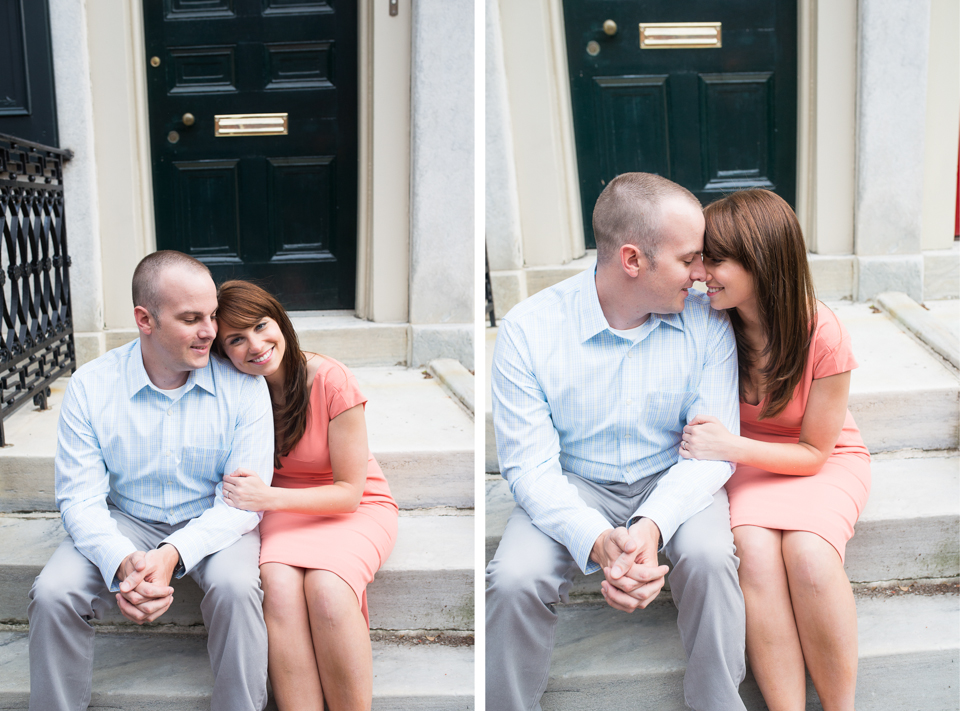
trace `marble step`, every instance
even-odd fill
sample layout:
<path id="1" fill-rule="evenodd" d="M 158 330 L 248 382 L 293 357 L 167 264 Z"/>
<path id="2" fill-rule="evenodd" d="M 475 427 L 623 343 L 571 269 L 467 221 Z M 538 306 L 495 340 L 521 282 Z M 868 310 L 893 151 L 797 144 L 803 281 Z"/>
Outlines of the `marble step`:
<path id="1" fill-rule="evenodd" d="M 468 513 L 446 510 L 450 515 L 401 513 L 398 540 L 391 556 L 368 588 L 368 604 L 372 630 L 474 630 L 474 517 Z M 18 515 L 0 514 L 0 622 L 25 622 L 29 591 L 35 578 L 65 535 L 57 515 Z M 175 581 L 175 602 L 156 624 L 202 625 L 200 609 L 201 592 L 191 578 Z M 114 606 L 105 616 L 104 623 L 126 622 Z"/>
<path id="2" fill-rule="evenodd" d="M 628 615 L 602 605 L 578 605 L 558 607 L 559 622 L 548 687 L 542 701 L 543 711 L 601 711 L 624 708 L 624 698 L 644 699 L 643 708 L 673 711 L 684 710 L 682 683 L 686 663 L 676 624 L 676 610 L 672 605 L 656 603 L 651 608 Z M 960 646 L 960 610 L 957 593 L 928 596 L 858 597 L 859 670 L 856 706 L 859 711 L 886 711 L 890 709 L 922 709 L 926 711 L 957 710 Z M 740 694 L 748 711 L 765 711 L 766 706 L 750 672 L 740 687 Z M 822 709 L 809 679 L 806 709 L 813 711 Z"/>
<path id="3" fill-rule="evenodd" d="M 202 635 L 109 634 L 97 633 L 90 710 L 104 709 L 138 711 L 198 711 L 209 708 L 213 679 L 206 650 L 206 637 Z M 380 711 L 466 711 L 474 708 L 474 646 L 451 647 L 435 644 L 418 645 L 400 644 L 393 641 L 373 642 L 373 708 Z M 0 709 L 27 709 L 30 689 L 27 634 L 22 631 L 0 631 Z M 266 709 L 276 711 L 276 706 L 271 702 Z"/>
<path id="4" fill-rule="evenodd" d="M 439 384 L 439 379 L 425 376 L 422 369 L 379 367 L 360 367 L 353 370 L 368 401 L 366 415 L 370 447 L 380 463 L 401 509 L 414 509 L 441 506 L 472 509 L 474 505 L 473 460 L 473 419 L 469 412 Z M 59 410 L 67 380 L 62 378 L 53 385 L 50 410 L 42 411 L 27 405 L 4 422 L 7 447 L 0 449 L 0 512 L 21 511 L 55 511 L 54 484 L 54 461 Z"/>
<path id="5" fill-rule="evenodd" d="M 872 482 L 870 498 L 856 527 L 856 534 L 847 545 L 845 567 L 853 583 L 893 580 L 906 580 L 954 577 L 960 575 L 960 455 L 952 453 L 945 456 L 902 458 L 881 455 L 872 462 Z M 486 561 L 492 557 L 514 503 L 506 482 L 500 478 L 488 477 L 486 484 Z M 577 575 L 572 591 L 573 595 L 596 594 L 600 577 Z"/>

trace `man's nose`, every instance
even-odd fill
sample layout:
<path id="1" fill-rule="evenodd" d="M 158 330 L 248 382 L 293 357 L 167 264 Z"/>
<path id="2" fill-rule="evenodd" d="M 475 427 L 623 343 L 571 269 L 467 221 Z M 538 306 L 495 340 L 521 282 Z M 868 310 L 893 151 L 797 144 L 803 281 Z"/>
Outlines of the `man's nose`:
<path id="1" fill-rule="evenodd" d="M 205 339 L 208 338 L 215 338 L 217 333 L 217 322 L 211 318 L 207 318 L 202 321 L 201 326 L 198 332 L 198 336 Z"/>
<path id="2" fill-rule="evenodd" d="M 698 254 L 694 258 L 693 264 L 691 266 L 691 277 L 694 281 L 698 281 L 702 282 L 706 281 L 707 276 L 702 257 L 703 256 Z"/>

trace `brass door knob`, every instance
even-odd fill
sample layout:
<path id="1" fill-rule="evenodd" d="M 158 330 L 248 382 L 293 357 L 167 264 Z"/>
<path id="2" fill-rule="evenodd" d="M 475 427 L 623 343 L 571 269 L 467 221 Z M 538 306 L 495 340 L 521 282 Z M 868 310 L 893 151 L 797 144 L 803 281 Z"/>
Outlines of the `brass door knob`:
<path id="1" fill-rule="evenodd" d="M 617 33 L 618 29 L 616 22 L 608 18 L 603 24 L 603 30 L 607 35 L 612 36 Z"/>
<path id="2" fill-rule="evenodd" d="M 186 126 L 192 126 L 195 122 L 195 118 L 193 114 L 188 112 L 182 116 L 182 123 Z"/>

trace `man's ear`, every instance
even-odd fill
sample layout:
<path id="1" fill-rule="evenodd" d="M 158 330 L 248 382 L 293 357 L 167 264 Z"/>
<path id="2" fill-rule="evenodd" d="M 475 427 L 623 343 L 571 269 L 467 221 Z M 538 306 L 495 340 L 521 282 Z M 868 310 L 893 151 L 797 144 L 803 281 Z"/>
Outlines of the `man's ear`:
<path id="1" fill-rule="evenodd" d="M 646 260 L 641 250 L 635 245 L 627 243 L 621 246 L 619 253 L 622 268 L 630 277 L 635 278 L 639 276 L 647 267 Z"/>
<path id="2" fill-rule="evenodd" d="M 135 321 L 140 332 L 145 335 L 150 335 L 156 327 L 156 322 L 151 313 L 144 307 L 139 306 L 135 306 L 134 313 Z"/>

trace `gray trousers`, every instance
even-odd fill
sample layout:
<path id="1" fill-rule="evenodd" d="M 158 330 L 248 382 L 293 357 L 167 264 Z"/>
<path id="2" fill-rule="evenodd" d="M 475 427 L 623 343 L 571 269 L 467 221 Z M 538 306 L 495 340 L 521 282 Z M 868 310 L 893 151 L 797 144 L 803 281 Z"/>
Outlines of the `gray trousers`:
<path id="1" fill-rule="evenodd" d="M 578 567 L 567 549 L 534 526 L 526 512 L 517 505 L 512 512 L 497 551 L 486 572 L 486 707 L 492 711 L 540 711 L 540 698 L 546 689 L 557 621 L 556 604 L 566 600 Z M 745 608 L 737 573 L 738 561 L 729 522 L 729 506 L 725 490 L 719 490 L 711 506 L 683 523 L 664 549 L 672 568 L 668 578 L 673 599 L 679 610 L 678 627 L 688 662 L 684 680 L 684 699 L 696 711 L 745 710 L 737 690 L 745 674 Z M 599 485 L 564 471 L 587 505 L 600 511 L 612 525 L 623 525 L 655 488 L 659 474 L 631 484 Z M 642 699 L 637 699 L 637 708 L 645 708 Z M 610 615 L 625 614 L 611 608 Z"/>
<path id="2" fill-rule="evenodd" d="M 108 591 L 98 568 L 77 550 L 68 535 L 34 582 L 29 602 L 30 707 L 32 711 L 74 711 L 87 708 L 91 698 L 95 631 L 88 621 L 100 618 L 115 603 L 115 594 Z M 212 711 L 261 711 L 267 703 L 267 635 L 263 616 L 258 564 L 260 545 L 259 531 L 255 529 L 227 548 L 205 558 L 189 574 L 204 592 L 200 610 L 208 633 L 208 650 L 215 679 L 211 707 Z M 174 531 L 185 526 L 187 522 L 175 525 L 147 523 L 126 515 L 111 505 L 110 512 L 120 531 L 141 550 L 150 550 Z M 171 678 L 173 688 L 178 680 Z"/>

